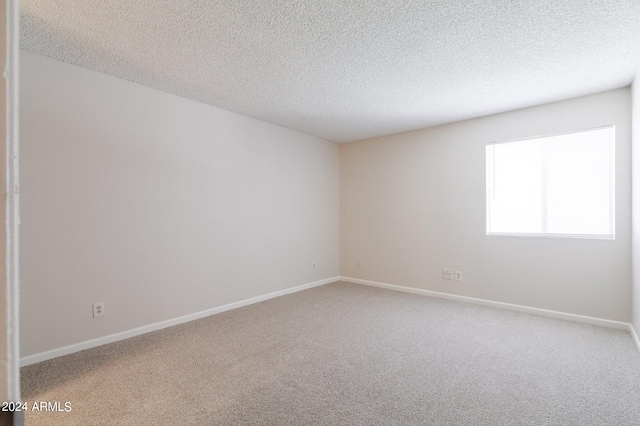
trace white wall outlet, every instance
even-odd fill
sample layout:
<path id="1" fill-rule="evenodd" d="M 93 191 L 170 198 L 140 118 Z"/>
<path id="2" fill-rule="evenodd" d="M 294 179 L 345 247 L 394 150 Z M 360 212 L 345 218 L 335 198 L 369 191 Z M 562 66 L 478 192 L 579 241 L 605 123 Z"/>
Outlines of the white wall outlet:
<path id="1" fill-rule="evenodd" d="M 105 306 L 104 302 L 96 302 L 98 303 L 93 303 L 93 316 L 94 318 L 98 317 L 106 315 L 105 314 Z"/>
<path id="2" fill-rule="evenodd" d="M 442 271 L 442 275 L 443 279 L 448 280 L 452 280 L 453 276 L 453 270 L 450 268 L 443 268 Z"/>
<path id="3" fill-rule="evenodd" d="M 360 259 L 357 263 L 357 267 L 361 269 L 363 268 L 363 263 Z"/>
<path id="4" fill-rule="evenodd" d="M 460 271 L 455 271 L 455 281 L 457 281 L 462 282 L 463 280 L 462 276 L 462 272 Z"/>
<path id="5" fill-rule="evenodd" d="M 312 262 L 311 265 L 312 269 L 316 269 L 316 262 Z"/>

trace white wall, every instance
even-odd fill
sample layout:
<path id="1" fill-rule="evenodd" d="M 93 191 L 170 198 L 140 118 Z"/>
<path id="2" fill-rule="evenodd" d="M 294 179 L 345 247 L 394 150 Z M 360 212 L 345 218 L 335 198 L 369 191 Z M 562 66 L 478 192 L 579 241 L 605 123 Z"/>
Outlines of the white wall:
<path id="1" fill-rule="evenodd" d="M 632 250 L 633 256 L 633 294 L 632 299 L 633 309 L 632 324 L 636 333 L 640 333 L 640 70 L 635 77 L 632 87 L 632 134 L 633 144 L 632 154 L 633 182 L 632 184 L 633 192 L 632 196 L 633 200 L 633 246 Z"/>
<path id="2" fill-rule="evenodd" d="M 629 87 L 567 101 L 374 139 L 340 145 L 340 243 L 341 275 L 349 277 L 613 320 L 628 322 L 631 318 L 631 275 L 630 96 Z M 616 124 L 616 216 L 617 236 L 615 241 L 539 238 L 489 237 L 485 235 L 485 144 L 492 142 L 591 128 L 611 124 Z M 446 281 L 440 276 L 443 266 L 463 271 L 464 282 Z M 364 263 L 362 269 L 356 264 L 360 260 Z"/>
<path id="3" fill-rule="evenodd" d="M 21 287 L 22 355 L 25 356 L 335 276 L 339 273 L 338 243 L 339 149 L 337 144 L 23 51 L 21 75 L 22 280 Z M 105 301 L 106 316 L 92 320 L 91 303 Z"/>

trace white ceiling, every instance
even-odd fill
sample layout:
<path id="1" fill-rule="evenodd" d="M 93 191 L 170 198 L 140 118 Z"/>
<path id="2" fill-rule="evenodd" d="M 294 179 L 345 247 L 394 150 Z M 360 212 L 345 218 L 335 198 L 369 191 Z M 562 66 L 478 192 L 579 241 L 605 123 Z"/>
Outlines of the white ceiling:
<path id="1" fill-rule="evenodd" d="M 560 100 L 629 85 L 640 61 L 640 0 L 452 0 L 448 1 L 390 0 L 265 0 L 261 1 L 165 0 L 21 0 L 21 47 L 29 51 L 341 143 L 405 131 Z"/>

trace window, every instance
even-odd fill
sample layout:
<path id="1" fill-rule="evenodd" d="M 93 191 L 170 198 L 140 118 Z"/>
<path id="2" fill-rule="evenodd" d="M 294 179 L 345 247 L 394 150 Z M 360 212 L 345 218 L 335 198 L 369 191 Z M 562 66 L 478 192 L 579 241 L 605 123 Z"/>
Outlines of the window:
<path id="1" fill-rule="evenodd" d="M 613 239 L 615 235 L 614 199 L 615 128 L 611 126 L 579 132 L 489 145 L 486 148 L 487 198 L 487 234 L 542 236 Z"/>

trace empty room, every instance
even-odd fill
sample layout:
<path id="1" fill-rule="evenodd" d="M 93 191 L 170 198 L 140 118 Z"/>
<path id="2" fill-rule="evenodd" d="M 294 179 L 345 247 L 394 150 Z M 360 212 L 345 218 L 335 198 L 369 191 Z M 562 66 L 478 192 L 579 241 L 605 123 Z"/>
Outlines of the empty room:
<path id="1" fill-rule="evenodd" d="M 2 360 L 7 369 L 5 412 L 11 412 L 10 424 L 49 425 L 639 425 L 640 416 L 640 148 L 640 2 L 632 0 L 558 1 L 279 1 L 21 0 L 6 47 L 17 73 L 4 75 L 15 87 L 19 154 L 8 150 L 7 161 L 19 161 L 18 180 L 7 183 L 7 227 L 17 218 L 5 259 L 19 259 L 19 276 L 7 274 L 7 306 L 16 299 L 20 310 L 7 308 L 7 343 Z M 20 355 L 11 371 L 11 350 Z"/>

